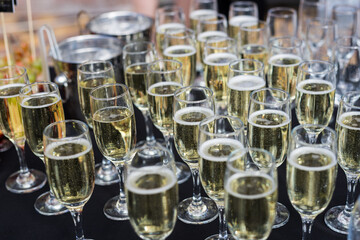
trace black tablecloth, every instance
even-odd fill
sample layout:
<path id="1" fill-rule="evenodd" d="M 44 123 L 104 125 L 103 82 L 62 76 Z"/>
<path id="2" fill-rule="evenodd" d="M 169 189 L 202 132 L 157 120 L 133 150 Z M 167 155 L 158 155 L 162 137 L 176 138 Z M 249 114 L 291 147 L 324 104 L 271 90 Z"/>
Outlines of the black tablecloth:
<path id="1" fill-rule="evenodd" d="M 43 216 L 37 213 L 33 206 L 36 199 L 39 195 L 49 189 L 48 185 L 33 193 L 27 194 L 15 194 L 6 190 L 5 186 L 5 182 L 8 176 L 19 169 L 18 159 L 14 148 L 0 154 L 0 239 L 13 240 L 33 239 L 40 240 L 54 240 L 75 239 L 74 228 L 70 214 L 66 214 L 58 216 Z M 103 207 L 107 200 L 119 193 L 118 184 L 104 187 L 96 186 L 90 200 L 85 206 L 83 214 L 84 218 L 84 222 L 83 226 L 86 237 L 98 240 L 119 239 L 139 239 L 130 225 L 129 221 L 114 221 L 107 219 L 103 213 Z M 285 162 L 279 169 L 279 202 L 283 203 L 289 210 L 291 215 L 288 223 L 283 227 L 273 230 L 270 236 L 269 240 L 301 239 L 301 220 L 299 215 L 290 204 L 286 191 Z M 185 224 L 178 220 L 173 233 L 169 236 L 168 240 L 193 240 L 204 239 L 209 236 L 218 232 L 218 219 L 206 225 L 193 225 Z M 323 213 L 316 218 L 314 224 L 312 232 L 312 239 L 324 240 L 335 239 L 346 239 L 345 235 L 335 233 L 326 226 L 323 219 L 327 208 Z M 345 204 L 346 196 L 346 184 L 345 175 L 339 166 L 336 188 L 333 198 L 328 208 L 338 205 Z M 28 147 L 26 147 L 26 156 L 29 167 L 44 171 L 44 166 L 41 160 L 34 156 Z M 138 140 L 143 140 L 145 137 L 145 128 L 144 121 L 140 112 L 136 110 Z M 179 187 L 180 200 L 191 196 L 192 192 L 192 181 L 190 179 Z M 94 150 L 97 162 L 101 162 L 101 156 L 93 140 Z M 157 137 L 161 137 L 160 132 L 155 129 L 155 133 Z M 298 123 L 294 120 L 293 125 Z"/>

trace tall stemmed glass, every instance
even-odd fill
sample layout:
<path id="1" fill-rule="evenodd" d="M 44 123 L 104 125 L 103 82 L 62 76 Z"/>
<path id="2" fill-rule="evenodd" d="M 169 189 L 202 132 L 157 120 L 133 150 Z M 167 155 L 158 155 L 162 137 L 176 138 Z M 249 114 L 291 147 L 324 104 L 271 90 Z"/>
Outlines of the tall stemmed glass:
<path id="1" fill-rule="evenodd" d="M 326 19 L 327 15 L 327 9 L 326 3 L 327 5 L 327 0 L 320 0 L 316 1 L 310 0 L 301 0 L 299 4 L 299 8 L 298 35 L 300 39 L 305 40 L 306 36 L 307 27 L 308 25 L 307 23 L 309 19 L 317 18 L 322 19 Z"/>
<path id="2" fill-rule="evenodd" d="M 90 60 L 90 61 L 85 62 L 78 67 L 77 77 L 78 83 L 78 92 L 80 107 L 83 114 L 85 118 L 87 123 L 91 129 L 93 128 L 92 121 L 90 105 L 90 98 L 89 93 L 95 88 L 104 84 L 111 83 L 116 83 L 115 78 L 113 66 L 109 61 Z M 95 177 L 95 184 L 102 186 L 104 186 L 119 182 L 118 175 L 116 169 L 109 160 L 103 157 L 101 163 L 96 164 L 95 167 L 96 174 Z"/>
<path id="3" fill-rule="evenodd" d="M 288 149 L 289 138 L 291 129 L 291 107 L 289 94 L 283 90 L 270 88 L 266 88 L 258 90 L 252 92 L 250 98 L 247 135 L 248 141 L 248 145 L 252 147 L 264 149 L 270 152 L 274 156 L 276 165 L 278 167 L 284 162 Z M 280 227 L 286 224 L 289 218 L 289 212 L 285 206 L 280 203 L 277 203 L 277 210 L 274 228 Z"/>
<path id="4" fill-rule="evenodd" d="M 263 239 L 267 239 L 271 232 L 276 213 L 276 203 L 278 196 L 278 184 L 274 158 L 268 151 L 262 149 L 252 148 L 242 148 L 233 152 L 229 157 L 227 162 L 225 180 L 225 207 L 229 230 L 234 238 L 244 240 Z"/>
<path id="5" fill-rule="evenodd" d="M 180 156 L 190 167 L 193 179 L 193 196 L 184 200 L 180 203 L 178 208 L 179 214 L 178 218 L 185 223 L 196 224 L 203 224 L 213 221 L 217 216 L 217 210 L 216 203 L 209 198 L 201 197 L 201 191 L 199 171 L 199 161 L 200 157 L 198 151 L 198 147 L 199 123 L 207 117 L 214 115 L 215 105 L 213 93 L 209 88 L 193 86 L 189 86 L 180 89 L 175 92 L 174 107 L 174 126 L 175 146 Z"/>
<path id="6" fill-rule="evenodd" d="M 224 194 L 225 196 L 224 182 L 227 158 L 233 151 L 244 148 L 245 144 L 244 128 L 244 124 L 236 117 L 216 115 L 207 118 L 202 121 L 199 126 L 199 132 L 198 151 L 200 156 L 199 169 L 201 181 L 205 191 L 216 203 L 219 211 L 219 233 L 208 237 L 206 240 L 218 240 L 235 239 L 227 233 L 227 225 L 224 206 Z"/>
<path id="7" fill-rule="evenodd" d="M 196 32 L 197 30 L 197 26 L 200 19 L 212 19 L 216 18 L 217 13 L 218 9 L 217 1 L 215 0 L 191 0 L 190 5 L 189 15 L 190 23 L 190 28 Z"/>
<path id="8" fill-rule="evenodd" d="M 258 7 L 256 3 L 251 1 L 236 1 L 230 4 L 229 13 L 229 36 L 236 39 L 238 38 L 239 28 L 242 23 L 252 21 L 257 21 L 258 19 Z"/>
<path id="9" fill-rule="evenodd" d="M 330 229 L 339 233 L 347 234 L 352 210 L 356 199 L 355 196 L 355 189 L 360 176 L 360 165 L 358 160 L 360 153 L 360 143 L 359 139 L 360 135 L 360 106 L 359 102 L 360 96 L 360 92 L 350 92 L 343 95 L 338 109 L 336 123 L 338 155 L 337 159 L 340 166 L 344 171 L 347 179 L 347 197 L 345 206 L 337 206 L 330 209 L 325 216 L 325 222 Z"/>
<path id="10" fill-rule="evenodd" d="M 332 11 L 332 20 L 334 21 L 336 34 L 335 33 L 336 38 L 345 37 L 356 36 L 357 27 L 358 21 L 358 7 L 351 5 L 346 5 L 338 4 L 333 6 Z"/>
<path id="11" fill-rule="evenodd" d="M 35 83 L 27 85 L 20 89 L 19 96 L 22 115 L 22 119 L 26 140 L 30 148 L 34 154 L 44 161 L 43 132 L 46 126 L 52 123 L 65 120 L 65 117 L 59 89 L 55 83 L 45 82 L 35 82 Z M 35 209 L 41 214 L 46 216 L 63 214 L 68 211 L 54 196 L 52 192 L 48 191 L 37 198 L 34 205 Z"/>
<path id="12" fill-rule="evenodd" d="M 75 120 L 66 120 L 64 121 L 56 122 L 49 125 L 44 129 L 44 151 L 46 171 L 49 179 L 49 185 L 56 198 L 64 205 L 68 208 L 72 216 L 75 226 L 76 240 L 84 240 L 84 235 L 82 225 L 82 213 L 84 205 L 91 197 L 95 184 L 95 175 L 94 158 L 90 134 L 88 126 L 83 122 Z"/>
<path id="13" fill-rule="evenodd" d="M 126 170 L 125 179 L 126 193 L 130 222 L 137 235 L 143 239 L 160 240 L 164 240 L 170 235 L 174 228 L 177 218 L 178 192 L 178 188 L 174 158 L 171 152 L 167 149 L 163 147 L 157 142 L 152 145 L 144 144 L 134 149 L 130 154 L 130 159 L 126 163 Z"/>
<path id="14" fill-rule="evenodd" d="M 114 220 L 124 220 L 128 219 L 128 213 L 127 209 L 123 178 L 124 164 L 129 152 L 134 148 L 136 140 L 136 126 L 133 106 L 128 88 L 122 84 L 106 84 L 96 88 L 90 92 L 90 101 L 92 117 L 94 129 L 94 133 L 97 145 L 102 154 L 116 166 L 119 175 L 120 195 L 112 198 L 106 203 L 103 210 L 107 218 Z"/>
<path id="15" fill-rule="evenodd" d="M 336 148 L 336 135 L 335 131 L 323 125 L 308 124 L 306 125 L 299 125 L 292 130 L 286 171 L 287 189 L 288 195 L 291 203 L 295 209 L 300 214 L 302 221 L 302 240 L 310 239 L 311 230 L 313 222 L 316 216 L 324 211 L 331 199 L 334 191 L 337 173 Z M 314 143 L 308 133 L 308 129 L 318 129 L 319 133 Z"/>
<path id="16" fill-rule="evenodd" d="M 297 12 L 296 10 L 292 8 L 282 7 L 276 7 L 268 10 L 267 15 L 267 19 L 266 19 L 268 26 L 269 24 L 270 32 L 270 38 L 289 37 L 295 37 L 297 34 Z"/>
<path id="17" fill-rule="evenodd" d="M 22 87 L 29 83 L 27 73 L 25 68 L 17 66 L 9 66 L 0 68 L 0 129 L 9 140 L 14 144 L 19 158 L 20 166 L 20 171 L 18 171 L 9 176 L 5 183 L 7 190 L 14 193 L 29 193 L 37 190 L 43 187 L 46 182 L 46 175 L 38 170 L 28 169 L 25 159 L 25 154 L 24 150 L 25 144 L 25 135 L 22 120 L 21 109 L 19 101 L 19 92 Z"/>

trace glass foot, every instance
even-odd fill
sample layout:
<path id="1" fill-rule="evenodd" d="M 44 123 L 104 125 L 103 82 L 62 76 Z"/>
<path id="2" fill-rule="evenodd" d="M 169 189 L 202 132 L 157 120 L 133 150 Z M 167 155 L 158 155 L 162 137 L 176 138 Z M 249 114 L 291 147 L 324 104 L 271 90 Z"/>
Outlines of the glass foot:
<path id="1" fill-rule="evenodd" d="M 119 181 L 119 176 L 115 166 L 112 164 L 108 166 L 110 167 L 102 167 L 102 163 L 99 163 L 95 165 L 95 173 L 96 171 L 95 178 L 95 184 L 101 186 L 105 186 L 120 182 Z"/>
<path id="2" fill-rule="evenodd" d="M 327 211 L 325 215 L 324 220 L 327 226 L 332 230 L 339 233 L 344 234 L 348 234 L 348 231 L 350 219 L 349 217 L 345 216 L 344 212 L 345 206 L 336 206 Z"/>
<path id="3" fill-rule="evenodd" d="M 129 219 L 128 214 L 126 203 L 122 204 L 119 203 L 119 196 L 116 196 L 107 201 L 103 209 L 104 213 L 106 217 L 112 220 L 120 221 L 123 220 L 127 220 Z"/>
<path id="4" fill-rule="evenodd" d="M 192 197 L 185 199 L 181 202 L 179 203 L 178 208 L 178 218 L 185 223 L 192 224 L 205 224 L 210 222 L 216 219 L 218 215 L 218 210 L 216 204 L 212 199 L 204 197 L 202 197 L 202 201 L 203 203 L 197 206 L 191 204 L 193 199 Z"/>
<path id="5" fill-rule="evenodd" d="M 230 234 L 226 237 L 228 238 L 219 237 L 221 236 L 218 234 L 214 234 L 216 235 L 212 235 L 206 238 L 205 240 L 236 240 L 236 238 L 235 238 L 231 235 Z"/>
<path id="6" fill-rule="evenodd" d="M 13 193 L 21 194 L 26 193 L 30 193 L 35 191 L 41 188 L 45 185 L 47 179 L 45 174 L 43 172 L 33 169 L 29 169 L 29 173 L 21 175 L 19 170 L 8 177 L 5 184 L 7 190 Z"/>
<path id="7" fill-rule="evenodd" d="M 51 198 L 50 196 L 50 192 L 45 192 L 37 198 L 34 204 L 35 210 L 39 213 L 46 216 L 50 216 L 59 215 L 68 212 L 68 209 L 61 204 L 56 198 Z"/>
<path id="8" fill-rule="evenodd" d="M 177 180 L 178 184 L 181 184 L 188 180 L 191 176 L 191 172 L 189 167 L 184 163 L 180 162 L 176 162 L 176 172 Z"/>
<path id="9" fill-rule="evenodd" d="M 278 202 L 277 201 L 276 210 L 276 215 L 274 224 L 272 228 L 274 229 L 277 228 L 284 226 L 289 220 L 290 213 L 289 212 L 287 208 L 282 204 Z"/>

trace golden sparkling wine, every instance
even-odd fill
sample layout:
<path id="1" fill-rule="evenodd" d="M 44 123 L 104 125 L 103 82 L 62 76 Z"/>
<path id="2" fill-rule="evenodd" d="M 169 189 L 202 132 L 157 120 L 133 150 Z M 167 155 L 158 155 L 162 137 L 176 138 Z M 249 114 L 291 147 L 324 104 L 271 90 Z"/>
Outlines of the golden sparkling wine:
<path id="1" fill-rule="evenodd" d="M 227 104 L 228 110 L 228 114 L 232 116 L 238 117 L 244 124 L 246 127 L 248 115 L 248 111 L 250 100 L 250 95 L 252 91 L 263 88 L 265 87 L 266 83 L 264 79 L 260 77 L 252 75 L 238 75 L 229 79 L 228 84 L 228 95 L 227 93 L 228 99 Z"/>
<path id="2" fill-rule="evenodd" d="M 175 82 L 158 82 L 158 83 L 151 85 L 148 91 L 148 102 L 150 110 L 150 114 L 154 124 L 162 131 L 167 131 L 171 133 L 173 132 L 173 110 L 174 92 L 183 86 L 179 83 Z"/>
<path id="3" fill-rule="evenodd" d="M 174 23 L 167 23 L 160 25 L 156 28 L 156 46 L 159 51 L 160 54 L 164 53 L 163 52 L 165 34 L 166 30 L 177 28 L 186 28 L 186 26 L 184 24 L 180 23 L 172 22 Z"/>
<path id="4" fill-rule="evenodd" d="M 270 234 L 276 213 L 277 191 L 277 183 L 267 175 L 262 173 L 254 175 L 250 173 L 246 174 L 242 174 L 238 173 L 231 176 L 227 181 L 225 188 L 225 207 L 228 224 L 229 229 L 233 236 L 239 239 L 249 240 L 258 239 L 265 240 Z"/>
<path id="5" fill-rule="evenodd" d="M 360 136 L 360 112 L 346 112 L 340 116 L 337 120 L 336 129 L 338 137 L 338 162 L 344 171 L 350 174 L 356 174 L 356 175 L 360 174 L 360 150 L 359 146 Z"/>
<path id="6" fill-rule="evenodd" d="M 318 79 L 310 79 L 300 82 L 296 87 L 296 114 L 298 118 L 300 124 L 318 124 L 327 126 L 331 119 L 334 107 L 335 87 L 332 83 L 324 80 Z"/>
<path id="7" fill-rule="evenodd" d="M 187 45 L 175 45 L 169 47 L 164 50 L 163 54 L 165 58 L 165 59 L 176 60 L 182 63 L 183 85 L 185 86 L 189 86 L 193 84 L 196 76 L 196 50 L 193 46 Z"/>
<path id="8" fill-rule="evenodd" d="M 204 77 L 206 85 L 213 91 L 215 98 L 215 102 L 225 102 L 227 97 L 227 85 L 229 65 L 230 62 L 237 59 L 236 55 L 229 53 L 214 53 L 207 56 L 204 60 L 205 67 L 204 72 Z"/>
<path id="9" fill-rule="evenodd" d="M 224 181 L 226 168 L 226 164 L 228 156 L 234 151 L 245 147 L 238 140 L 227 138 L 215 138 L 202 143 L 199 150 L 200 160 L 199 164 L 201 181 L 203 187 L 206 193 L 219 204 L 222 205 L 224 204 Z"/>
<path id="10" fill-rule="evenodd" d="M 95 78 L 91 78 L 85 79 L 79 82 L 78 90 L 80 106 L 82 112 L 89 126 L 92 128 L 92 122 L 90 104 L 90 92 L 95 88 L 102 85 L 111 83 L 115 83 L 115 79 L 107 77 L 97 77 Z"/>
<path id="11" fill-rule="evenodd" d="M 285 112 L 277 110 L 270 109 L 268 110 L 263 110 L 257 111 L 251 114 L 248 119 L 248 143 L 250 147 L 264 149 L 270 152 L 274 156 L 277 166 L 281 165 L 285 158 L 287 152 L 288 146 L 289 137 L 291 129 L 291 121 L 289 117 Z"/>
<path id="12" fill-rule="evenodd" d="M 49 144 L 44 151 L 46 171 L 50 187 L 56 198 L 63 204 L 70 207 L 83 206 L 90 197 L 93 191 L 95 181 L 94 168 L 94 158 L 91 143 L 85 139 L 76 140 L 65 142 L 54 142 Z"/>
<path id="13" fill-rule="evenodd" d="M 10 139 L 14 141 L 21 146 L 25 144 L 25 139 L 24 130 L 22 122 L 21 107 L 19 103 L 19 91 L 25 84 L 18 83 L 14 84 L 8 84 L 0 87 L 0 127 L 3 133 Z"/>
<path id="14" fill-rule="evenodd" d="M 206 118 L 214 115 L 214 112 L 210 109 L 202 107 L 186 107 L 176 112 L 174 116 L 174 135 L 175 145 L 178 152 L 182 159 L 192 168 L 198 168 L 198 162 L 200 157 L 197 150 L 198 142 L 199 128 L 199 124 L 202 120 Z"/>
<path id="15" fill-rule="evenodd" d="M 246 44 L 248 45 L 243 45 L 240 50 L 240 53 L 241 59 L 250 59 L 257 60 L 263 63 L 264 65 L 264 69 L 265 73 L 267 72 L 268 58 L 268 51 L 267 47 L 263 45 L 253 44 Z"/>
<path id="16" fill-rule="evenodd" d="M 268 62 L 268 72 L 267 76 L 268 82 L 269 87 L 282 89 L 283 90 L 289 92 L 291 96 L 291 100 L 295 99 L 296 86 L 297 78 L 298 67 L 302 60 L 299 56 L 292 54 L 280 54 L 271 56 Z"/>
<path id="17" fill-rule="evenodd" d="M 190 14 L 190 26 L 192 30 L 197 31 L 197 26 L 200 19 L 206 19 L 207 21 L 216 20 L 217 18 L 217 11 L 210 9 L 201 9 L 193 11 Z"/>
<path id="18" fill-rule="evenodd" d="M 335 154 L 331 150 L 309 147 L 302 147 L 292 151 L 287 160 L 287 186 L 289 198 L 295 209 L 301 214 L 315 216 L 323 211 L 328 205 L 332 197 L 334 191 L 337 172 L 337 163 Z"/>
<path id="19" fill-rule="evenodd" d="M 44 148 L 43 143 L 43 132 L 47 125 L 59 121 L 65 120 L 64 112 L 61 98 L 58 94 L 38 93 L 35 98 L 34 95 L 30 98 L 24 98 L 21 103 L 21 107 L 23 119 L 23 124 L 25 132 L 26 139 L 29 146 L 33 153 L 37 156 L 43 159 L 43 152 Z"/>
<path id="20" fill-rule="evenodd" d="M 131 149 L 135 146 L 136 138 L 136 126 L 134 113 L 130 109 L 123 107 L 115 106 L 111 106 L 100 109 L 95 112 L 93 116 L 94 129 L 94 133 L 97 145 L 104 156 L 111 161 L 116 165 L 123 164 L 124 162 L 124 158 Z"/>
<path id="21" fill-rule="evenodd" d="M 130 173 L 126 181 L 126 187 L 127 203 L 130 221 L 131 224 L 137 234 L 145 239 L 164 239 L 171 234 L 177 219 L 178 189 L 177 180 L 175 174 L 168 169 L 164 169 L 157 167 L 149 166 L 135 172 Z"/>
<path id="22" fill-rule="evenodd" d="M 125 70 L 125 83 L 128 87 L 132 98 L 133 103 L 142 111 L 144 111 L 148 109 L 147 100 L 146 87 L 147 75 L 148 71 L 147 69 L 148 63 L 138 63 L 128 66 Z"/>
<path id="23" fill-rule="evenodd" d="M 227 35 L 227 33 L 226 32 L 218 31 L 204 31 L 206 32 L 199 33 L 197 37 L 197 62 L 199 63 L 203 63 L 204 51 L 206 41 L 215 37 L 226 37 Z"/>
<path id="24" fill-rule="evenodd" d="M 240 30 L 240 26 L 242 23 L 249 22 L 258 21 L 258 18 L 254 16 L 246 15 L 242 15 L 240 16 L 236 16 L 232 17 L 229 21 L 229 36 L 232 38 L 238 39 L 239 32 Z M 254 23 L 255 25 L 258 23 Z"/>

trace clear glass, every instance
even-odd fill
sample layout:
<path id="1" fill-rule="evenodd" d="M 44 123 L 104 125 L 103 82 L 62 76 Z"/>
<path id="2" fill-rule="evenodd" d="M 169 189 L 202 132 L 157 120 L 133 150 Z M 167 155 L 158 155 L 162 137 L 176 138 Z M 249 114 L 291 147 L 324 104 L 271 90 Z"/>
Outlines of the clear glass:
<path id="1" fill-rule="evenodd" d="M 250 101 L 249 111 L 247 132 L 248 146 L 267 150 L 272 154 L 275 160 L 276 166 L 280 166 L 284 162 L 287 153 L 291 128 L 291 110 L 290 97 L 288 93 L 280 89 L 265 88 L 251 92 Z M 275 222 L 273 227 L 275 228 L 280 227 L 286 224 L 289 218 L 289 212 L 285 206 L 277 202 L 277 209 Z"/>
<path id="2" fill-rule="evenodd" d="M 312 225 L 316 216 L 323 212 L 330 203 L 335 187 L 337 172 L 337 163 L 336 158 L 337 150 L 336 135 L 335 131 L 323 125 L 308 124 L 306 125 L 299 125 L 292 130 L 286 171 L 287 189 L 288 195 L 291 203 L 295 209 L 300 214 L 302 221 L 302 240 L 306 240 L 310 239 Z M 319 133 L 314 141 L 307 131 L 313 129 Z"/>
<path id="3" fill-rule="evenodd" d="M 230 116 L 234 116 L 239 118 L 243 122 L 245 126 L 245 132 L 246 134 L 246 129 L 248 114 L 248 110 L 250 102 L 250 95 L 252 91 L 260 89 L 266 86 L 264 71 L 264 64 L 260 61 L 248 59 L 241 59 L 230 62 L 229 67 L 228 79 L 227 107 L 227 111 Z"/>
<path id="4" fill-rule="evenodd" d="M 334 5 L 332 9 L 332 20 L 334 21 L 336 34 L 335 33 L 336 38 L 345 37 L 356 36 L 357 27 L 358 15 L 358 10 L 357 6 L 337 4 L 339 5 Z"/>
<path id="5" fill-rule="evenodd" d="M 24 150 L 25 146 L 25 135 L 22 120 L 21 109 L 19 99 L 19 92 L 22 87 L 29 83 L 27 73 L 25 67 L 15 66 L 9 66 L 0 68 L 0 128 L 4 135 L 14 144 L 19 158 L 20 170 L 10 175 L 5 182 L 6 189 L 14 193 L 20 194 L 33 192 L 43 187 L 46 182 L 46 175 L 38 170 L 28 169 L 25 159 L 25 154 Z"/>
<path id="6" fill-rule="evenodd" d="M 307 21 L 307 25 L 306 36 L 304 41 L 305 47 L 304 51 L 305 59 L 310 60 L 321 60 L 325 61 L 334 62 L 334 53 L 335 31 L 335 26 L 333 21 L 321 18 L 312 18 Z"/>
<path id="7" fill-rule="evenodd" d="M 360 166 L 357 160 L 360 153 L 359 141 L 360 131 L 360 106 L 359 102 L 360 96 L 360 92 L 350 92 L 345 94 L 344 94 L 339 105 L 337 115 L 336 124 L 338 155 L 337 159 L 340 166 L 344 171 L 347 179 L 347 192 L 346 205 L 338 206 L 331 208 L 325 215 L 325 222 L 328 227 L 334 231 L 339 233 L 346 234 L 348 233 L 351 211 L 353 210 L 355 201 L 355 190 L 360 174 Z"/>
<path id="8" fill-rule="evenodd" d="M 201 196 L 201 189 L 199 171 L 199 162 L 200 158 L 198 150 L 199 123 L 208 116 L 213 116 L 215 111 L 215 105 L 213 93 L 210 89 L 205 87 L 190 86 L 179 89 L 175 92 L 174 101 L 174 136 L 176 149 L 181 158 L 188 164 L 191 170 L 193 179 L 193 196 L 185 199 L 178 206 L 179 211 L 178 218 L 185 223 L 196 224 L 204 224 L 213 221 L 217 216 L 218 211 L 215 202 L 209 198 Z"/>
<path id="9" fill-rule="evenodd" d="M 204 66 L 204 78 L 206 86 L 210 88 L 214 92 L 214 96 L 216 105 L 216 112 L 220 114 L 226 114 L 227 108 L 227 87 L 229 67 L 229 63 L 234 60 L 238 59 L 238 54 L 236 41 L 234 39 L 227 37 L 212 37 L 206 41 L 204 49 L 204 54 L 203 58 Z"/>
<path id="10" fill-rule="evenodd" d="M 273 156 L 265 150 L 254 148 L 241 148 L 231 153 L 227 161 L 225 180 L 225 210 L 228 221 L 229 232 L 237 239 L 245 240 L 262 239 L 267 239 L 271 232 L 276 213 L 276 203 L 278 196 L 278 190 L 277 175 Z"/>
<path id="11" fill-rule="evenodd" d="M 326 7 L 327 1 L 325 0 L 301 0 L 299 6 L 299 19 L 298 34 L 300 39 L 305 40 L 306 36 L 306 33 L 309 19 L 317 18 L 322 19 L 326 19 L 327 11 L 327 5 Z"/>
<path id="12" fill-rule="evenodd" d="M 90 103 L 93 122 L 95 139 L 98 147 L 101 153 L 116 166 L 119 176 L 120 195 L 112 198 L 105 204 L 104 209 L 105 216 L 113 220 L 127 220 L 128 216 L 123 177 L 124 167 L 124 163 L 127 158 L 130 151 L 135 147 L 136 135 L 136 127 L 134 110 L 130 95 L 127 86 L 120 84 L 107 84 L 96 88 L 90 92 Z"/>
<path id="13" fill-rule="evenodd" d="M 46 171 L 49 178 L 49 185 L 56 198 L 69 209 L 75 225 L 76 240 L 84 240 L 84 235 L 82 225 L 82 212 L 84 206 L 91 196 L 95 185 L 95 174 L 94 157 L 89 129 L 85 123 L 77 120 L 67 120 L 56 122 L 49 125 L 44 129 L 44 151 Z"/>
<path id="14" fill-rule="evenodd" d="M 199 125 L 199 131 L 198 152 L 200 156 L 199 163 L 199 169 L 201 182 L 204 189 L 208 196 L 216 202 L 219 212 L 219 233 L 206 238 L 206 240 L 217 240 L 236 239 L 227 233 L 227 223 L 225 213 L 224 199 L 225 195 L 224 182 L 226 169 L 227 157 L 235 150 L 244 148 L 246 144 L 244 133 L 244 125 L 242 121 L 235 117 L 217 115 L 205 118 Z"/>
<path id="15" fill-rule="evenodd" d="M 46 126 L 52 123 L 65 120 L 65 117 L 59 89 L 55 83 L 45 82 L 34 82 L 36 83 L 26 85 L 20 89 L 19 95 L 20 105 L 21 105 L 22 119 L 26 140 L 30 148 L 34 154 L 44 161 L 43 132 Z M 35 209 L 42 215 L 49 216 L 63 214 L 69 210 L 59 202 L 50 191 L 45 193 L 44 193 L 37 198 L 34 205 Z"/>
<path id="16" fill-rule="evenodd" d="M 160 240 L 164 240 L 170 235 L 174 228 L 177 218 L 178 192 L 178 188 L 174 158 L 171 152 L 160 144 L 156 142 L 152 145 L 145 144 L 136 147 L 130 154 L 132 158 L 126 162 L 125 186 L 130 223 L 138 236 L 143 239 Z M 146 221 L 143 220 L 146 215 Z"/>
<path id="17" fill-rule="evenodd" d="M 300 39 L 293 37 L 283 37 L 281 38 L 275 38 L 270 41 L 269 58 L 268 62 L 267 81 L 269 87 L 281 89 L 290 93 L 291 101 L 295 101 L 296 86 L 298 67 L 302 60 L 302 49 L 301 51 L 302 42 Z"/>
<path id="18" fill-rule="evenodd" d="M 236 39 L 238 38 L 239 28 L 242 23 L 252 21 L 257 21 L 258 19 L 258 7 L 256 3 L 251 1 L 235 1 L 230 4 L 229 13 L 229 36 Z"/>
<path id="19" fill-rule="evenodd" d="M 90 104 L 90 98 L 89 93 L 95 88 L 102 85 L 116 82 L 115 77 L 114 71 L 112 63 L 108 61 L 91 60 L 85 62 L 78 67 L 77 77 L 78 85 L 78 92 L 80 107 L 88 125 L 91 129 L 93 128 L 92 123 Z M 95 184 L 102 186 L 107 186 L 119 182 L 118 175 L 116 169 L 110 161 L 103 157 L 102 162 L 95 165 L 96 174 L 95 177 Z"/>
<path id="20" fill-rule="evenodd" d="M 287 37 L 295 37 L 297 34 L 297 14 L 296 10 L 292 8 L 282 7 L 276 7 L 268 10 L 267 14 L 267 18 L 266 20 L 269 26 L 270 30 L 270 36 L 269 34 L 270 39 L 272 38 Z"/>
<path id="21" fill-rule="evenodd" d="M 200 19 L 208 18 L 212 18 L 217 15 L 218 9 L 218 5 L 216 0 L 191 0 L 189 10 L 190 28 L 196 32 L 197 30 L 197 26 Z"/>
<path id="22" fill-rule="evenodd" d="M 347 239 L 350 240 L 360 240 L 360 199 L 359 197 L 358 200 L 357 200 L 351 215 L 349 230 Z"/>

